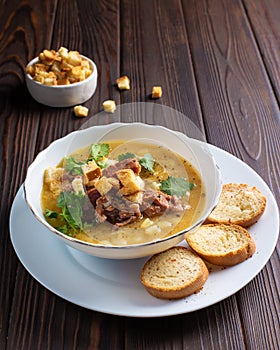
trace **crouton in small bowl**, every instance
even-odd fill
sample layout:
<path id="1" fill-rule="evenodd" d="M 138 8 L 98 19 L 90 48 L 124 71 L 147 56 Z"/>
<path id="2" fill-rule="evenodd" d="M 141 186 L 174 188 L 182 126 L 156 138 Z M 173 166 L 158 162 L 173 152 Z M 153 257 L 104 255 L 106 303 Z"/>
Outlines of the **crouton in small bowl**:
<path id="1" fill-rule="evenodd" d="M 155 254 L 181 242 L 187 233 L 201 225 L 216 205 L 221 191 L 221 180 L 219 170 L 212 155 L 209 151 L 206 143 L 188 137 L 182 133 L 173 131 L 161 126 L 136 123 L 114 123 L 107 125 L 94 126 L 74 132 L 54 142 L 38 155 L 28 170 L 24 185 L 26 202 L 35 216 L 49 232 L 68 245 L 81 251 L 99 257 L 114 259 L 131 259 Z"/>
<path id="2" fill-rule="evenodd" d="M 38 102 L 45 105 L 53 107 L 68 107 L 80 104 L 90 99 L 96 90 L 98 74 L 96 64 L 89 58 L 80 54 L 78 51 L 70 51 L 62 46 L 58 51 L 52 50 L 44 50 L 35 58 L 27 64 L 25 74 L 25 79 L 28 90 L 33 98 Z"/>

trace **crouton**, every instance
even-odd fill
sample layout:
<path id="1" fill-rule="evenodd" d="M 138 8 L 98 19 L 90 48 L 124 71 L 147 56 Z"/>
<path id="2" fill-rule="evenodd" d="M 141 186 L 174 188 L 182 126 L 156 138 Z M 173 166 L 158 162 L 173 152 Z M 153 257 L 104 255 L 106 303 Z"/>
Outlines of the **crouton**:
<path id="1" fill-rule="evenodd" d="M 52 193 L 54 197 L 58 197 L 60 193 L 62 190 L 62 177 L 64 170 L 63 168 L 55 167 L 49 167 L 45 169 L 44 176 L 44 183 L 47 187 L 50 192 L 52 192 Z"/>
<path id="2" fill-rule="evenodd" d="M 48 77 L 50 78 L 45 78 L 44 80 L 44 84 L 50 86 L 57 85 L 57 80 L 56 78 Z"/>
<path id="3" fill-rule="evenodd" d="M 81 66 L 75 66 L 71 68 L 71 70 L 68 75 L 68 78 L 72 83 L 81 81 L 85 80 L 85 72 Z"/>
<path id="4" fill-rule="evenodd" d="M 32 78 L 35 74 L 35 65 L 30 65 L 32 66 L 28 66 L 26 69 L 26 73 L 32 76 Z"/>
<path id="5" fill-rule="evenodd" d="M 135 193 L 141 190 L 141 184 L 139 180 L 139 179 L 142 181 L 139 176 L 136 176 L 132 169 L 122 169 L 118 171 L 117 172 L 117 176 L 120 181 L 122 186 L 119 192 L 123 195 L 130 195 Z"/>
<path id="6" fill-rule="evenodd" d="M 60 77 L 57 81 L 57 85 L 69 85 L 71 84 L 69 80 L 70 79 L 68 79 L 65 77 Z"/>
<path id="7" fill-rule="evenodd" d="M 39 58 L 38 62 L 33 65 L 26 68 L 26 72 L 31 75 L 33 79 L 43 84 L 48 85 L 67 85 L 85 80 L 88 77 L 92 74 L 92 69 L 88 60 L 82 57 L 78 51 L 68 51 L 68 49 L 61 47 L 57 52 L 54 50 L 44 50 L 39 54 Z"/>
<path id="8" fill-rule="evenodd" d="M 40 63 L 36 63 L 34 66 L 30 66 L 28 67 L 33 67 L 34 70 L 34 74 L 43 72 L 47 72 L 48 68 L 48 66 L 47 68 L 44 64 Z"/>
<path id="9" fill-rule="evenodd" d="M 69 51 L 66 59 L 67 63 L 71 64 L 73 66 L 80 66 L 82 62 L 82 58 L 78 51 Z"/>
<path id="10" fill-rule="evenodd" d="M 129 90 L 130 88 L 130 81 L 128 77 L 126 76 L 123 76 L 119 77 L 116 81 L 117 85 L 120 90 Z"/>
<path id="11" fill-rule="evenodd" d="M 162 90 L 161 86 L 153 86 L 152 91 L 152 98 L 157 99 L 155 98 L 160 98 L 162 95 Z"/>
<path id="12" fill-rule="evenodd" d="M 87 183 L 89 182 L 98 179 L 101 175 L 101 170 L 94 160 L 90 161 L 86 164 L 82 165 L 82 170 L 84 174 L 85 185 L 89 184 Z"/>
<path id="13" fill-rule="evenodd" d="M 88 108 L 80 105 L 78 105 L 73 108 L 75 116 L 80 117 L 87 117 L 88 115 Z"/>
<path id="14" fill-rule="evenodd" d="M 52 71 L 58 73 L 62 72 L 61 71 L 60 63 L 56 62 L 54 62 L 50 69 Z"/>
<path id="15" fill-rule="evenodd" d="M 102 196 L 108 193 L 113 187 L 118 188 L 120 187 L 119 182 L 117 179 L 113 178 L 108 178 L 104 176 L 103 176 L 95 183 L 95 187 L 97 190 Z"/>
<path id="16" fill-rule="evenodd" d="M 63 59 L 67 59 L 68 53 L 68 49 L 64 47 L 60 47 L 59 51 L 58 49 L 58 53 L 62 58 Z"/>
<path id="17" fill-rule="evenodd" d="M 45 61 L 51 62 L 55 60 L 56 56 L 56 54 L 54 50 L 43 50 L 44 60 Z"/>
<path id="18" fill-rule="evenodd" d="M 114 112 L 116 109 L 116 104 L 114 100 L 107 100 L 103 102 L 103 108 L 105 112 L 110 113 L 114 113 Z"/>

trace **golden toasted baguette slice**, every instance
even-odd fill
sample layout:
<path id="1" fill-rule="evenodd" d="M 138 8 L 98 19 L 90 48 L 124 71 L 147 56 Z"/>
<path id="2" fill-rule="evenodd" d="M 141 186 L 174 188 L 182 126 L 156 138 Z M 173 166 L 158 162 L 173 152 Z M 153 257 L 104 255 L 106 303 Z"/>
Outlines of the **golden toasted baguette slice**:
<path id="1" fill-rule="evenodd" d="M 230 223 L 239 225 L 243 227 L 248 227 L 255 223 L 260 218 L 264 211 L 266 206 L 266 198 L 256 187 L 252 187 L 246 184 L 229 183 L 224 185 L 223 186 L 219 201 L 216 207 L 207 218 L 206 223 L 223 223 L 225 224 Z"/>
<path id="2" fill-rule="evenodd" d="M 209 273 L 207 268 L 202 259 L 190 250 L 184 247 L 177 246 L 152 256 L 145 264 L 142 269 L 141 277 L 141 281 L 143 285 L 150 294 L 158 298 L 165 299 L 179 299 L 190 295 L 200 290 L 206 282 Z"/>
<path id="3" fill-rule="evenodd" d="M 250 257 L 255 253 L 256 247 L 254 240 L 249 232 L 244 228 L 238 225 L 230 224 L 210 224 L 206 225 L 203 225 L 194 232 L 187 235 L 186 240 L 190 247 L 201 257 L 212 264 L 224 266 L 230 266 L 235 265 L 244 261 Z"/>

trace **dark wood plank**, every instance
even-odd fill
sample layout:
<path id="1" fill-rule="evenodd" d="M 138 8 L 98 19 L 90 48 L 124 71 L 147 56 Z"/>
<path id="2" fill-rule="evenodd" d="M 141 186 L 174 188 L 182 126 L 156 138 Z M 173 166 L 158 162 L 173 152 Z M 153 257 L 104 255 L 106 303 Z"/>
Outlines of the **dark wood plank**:
<path id="1" fill-rule="evenodd" d="M 19 1 L 1 1 L 0 6 L 0 103 L 0 113 L 1 117 L 0 130 L 1 140 L 0 155 L 2 162 L 0 170 L 1 185 L 0 212 L 0 226 L 1 233 L 0 244 L 0 348 L 5 349 L 8 334 L 9 316 L 15 285 L 16 267 L 18 262 L 11 245 L 9 237 L 9 213 L 12 200 L 23 179 L 27 164 L 32 161 L 36 139 L 36 130 L 39 124 L 38 119 L 34 112 L 29 110 L 28 96 L 23 85 L 23 73 L 25 64 L 33 57 L 38 48 L 44 43 L 50 42 L 52 33 L 53 11 L 56 6 L 56 1 L 51 1 L 40 4 L 29 2 L 20 3 Z M 43 36 L 42 34 L 46 27 L 51 29 Z"/>
<path id="2" fill-rule="evenodd" d="M 238 311 L 236 306 L 228 306 L 224 303 L 220 303 L 212 307 L 189 314 L 175 316 L 158 319 L 128 319 L 126 323 L 127 337 L 127 348 L 142 349 L 205 349 L 209 350 L 214 349 L 245 349 L 242 338 L 241 325 L 238 319 Z M 233 323 L 228 321 L 228 314 L 236 313 L 236 317 Z"/>
<path id="3" fill-rule="evenodd" d="M 121 23 L 122 27 L 121 36 L 122 41 L 121 54 L 121 74 L 126 74 L 131 78 L 132 91 L 122 93 L 122 103 L 139 102 L 144 101 L 168 106 L 182 113 L 185 119 L 189 119 L 204 133 L 203 123 L 198 98 L 195 79 L 189 50 L 188 41 L 182 9 L 179 1 L 132 1 L 122 0 L 121 5 Z M 155 121 L 147 119 L 148 122 L 155 122 L 178 130 L 177 120 L 179 116 L 175 114 L 174 118 L 159 118 Z M 151 93 L 153 85 L 162 85 L 163 95 L 159 100 L 151 100 Z M 188 133 L 187 121 L 184 121 L 185 128 L 180 125 L 182 131 Z"/>
<path id="4" fill-rule="evenodd" d="M 189 40 L 198 84 L 199 94 L 209 141 L 229 151 L 245 161 L 261 175 L 273 191 L 279 204 L 279 189 L 278 178 L 280 164 L 278 159 L 280 134 L 278 105 L 260 55 L 246 14 L 240 1 L 199 1 L 190 1 L 184 4 L 185 15 L 188 33 L 192 33 Z M 251 348 L 265 348 L 269 343 L 272 348 L 279 344 L 279 320 L 278 316 L 279 304 L 279 297 L 267 309 L 265 300 L 269 300 L 271 295 L 279 293 L 279 283 L 274 281 L 274 271 L 279 270 L 279 244 L 278 248 L 261 274 L 251 283 L 237 294 L 239 303 L 239 310 L 244 328 L 245 343 Z M 259 315 L 259 321 L 254 324 L 254 328 L 250 327 L 250 320 L 253 315 Z M 266 275 L 266 283 L 261 279 Z M 266 325 L 265 332 L 261 326 Z M 235 317 L 231 313 L 228 317 Z"/>
<path id="5" fill-rule="evenodd" d="M 104 319 L 103 315 L 82 308 L 68 302 L 56 296 L 47 290 L 38 283 L 25 271 L 23 267 L 19 267 L 17 278 L 17 286 L 21 291 L 21 297 L 16 296 L 11 313 L 11 326 L 7 344 L 7 349 L 94 349 L 98 349 L 99 344 L 102 340 L 101 325 Z M 103 337 L 108 339 L 104 333 Z"/>
<path id="6" fill-rule="evenodd" d="M 276 0 L 261 0 L 253 1 L 243 0 L 246 9 L 250 23 L 260 51 L 263 60 L 265 64 L 265 69 L 267 69 L 272 86 L 279 103 L 280 103 L 280 49 L 279 45 L 280 37 L 280 25 L 279 21 L 280 7 L 280 2 Z"/>
<path id="7" fill-rule="evenodd" d="M 279 187 L 274 185 L 279 169 L 279 163 L 275 155 L 275 150 L 279 149 L 280 132 L 279 125 L 279 110 L 266 74 L 263 68 L 257 48 L 252 39 L 252 33 L 245 13 L 239 1 L 226 2 L 220 1 L 210 2 L 202 1 L 195 4 L 190 0 L 190 6 L 185 6 L 185 10 L 188 32 L 193 33 L 190 40 L 191 50 L 201 98 L 201 103 L 206 121 L 207 136 L 210 142 L 236 155 L 254 168 L 257 172 L 261 174 L 279 198 Z"/>
<path id="8" fill-rule="evenodd" d="M 265 268 L 250 284 L 250 288 L 245 288 L 237 295 L 238 303 L 242 316 L 242 321 L 244 332 L 246 339 L 246 344 L 249 349 L 254 349 L 258 347 L 265 349 L 277 349 L 279 342 L 279 309 L 280 305 L 279 294 L 279 280 L 275 279 L 276 273 L 273 273 L 273 269 L 279 268 L 279 256 L 274 254 Z M 249 322 L 249 320 L 253 320 L 254 318 L 253 326 Z"/>

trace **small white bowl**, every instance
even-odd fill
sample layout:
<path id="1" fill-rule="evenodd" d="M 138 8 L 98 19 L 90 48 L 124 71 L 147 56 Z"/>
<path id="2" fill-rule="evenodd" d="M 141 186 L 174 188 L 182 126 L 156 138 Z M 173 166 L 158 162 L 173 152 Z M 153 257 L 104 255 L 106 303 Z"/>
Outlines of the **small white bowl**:
<path id="1" fill-rule="evenodd" d="M 97 83 L 98 74 L 96 64 L 92 60 L 82 55 L 80 56 L 87 60 L 88 60 L 93 71 L 91 75 L 83 81 L 67 85 L 59 85 L 51 86 L 45 85 L 36 81 L 32 78 L 30 74 L 25 73 L 25 79 L 28 90 L 32 97 L 38 102 L 45 105 L 52 107 L 69 107 L 81 104 L 90 99 L 93 95 L 96 89 Z M 37 57 L 30 61 L 26 67 L 26 68 L 38 62 L 39 58 Z"/>
<path id="2" fill-rule="evenodd" d="M 217 204 L 221 190 L 221 179 L 219 170 L 212 155 L 209 150 L 206 143 L 189 138 L 183 134 L 173 131 L 161 126 L 155 126 L 139 123 L 112 123 L 114 124 L 96 126 L 73 132 L 62 138 L 55 141 L 39 154 L 28 169 L 26 178 L 24 183 L 24 187 L 26 202 L 37 219 L 40 222 L 48 229 L 50 234 L 54 233 L 58 238 L 68 245 L 81 251 L 99 257 L 114 259 L 126 259 L 137 258 L 154 254 L 169 248 L 177 244 L 183 240 L 186 233 L 200 226 Z M 192 163 L 200 173 L 205 186 L 206 194 L 206 201 L 205 206 L 199 218 L 191 226 L 180 232 L 168 237 L 147 243 L 122 246 L 118 246 L 88 243 L 68 236 L 56 230 L 46 221 L 42 211 L 40 194 L 42 190 L 44 170 L 48 167 L 57 165 L 65 155 L 91 144 L 93 139 L 96 142 L 102 142 L 108 140 L 133 140 L 143 138 L 147 140 L 153 140 L 176 152 Z"/>

